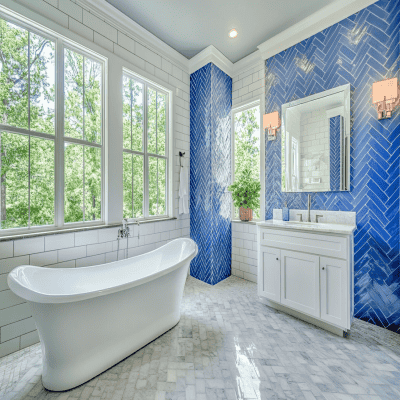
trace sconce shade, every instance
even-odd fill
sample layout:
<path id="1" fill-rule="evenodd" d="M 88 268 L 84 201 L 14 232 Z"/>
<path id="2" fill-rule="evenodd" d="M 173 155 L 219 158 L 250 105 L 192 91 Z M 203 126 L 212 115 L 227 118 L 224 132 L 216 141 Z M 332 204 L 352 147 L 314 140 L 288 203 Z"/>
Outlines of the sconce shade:
<path id="1" fill-rule="evenodd" d="M 263 130 L 268 129 L 268 135 L 271 136 L 276 136 L 277 129 L 279 129 L 281 125 L 281 120 L 279 116 L 279 112 L 275 110 L 275 112 L 263 115 Z"/>
<path id="2" fill-rule="evenodd" d="M 397 78 L 393 78 L 391 79 L 387 79 L 373 83 L 372 90 L 372 101 L 374 105 L 378 112 L 378 119 L 391 118 L 394 108 L 400 104 L 400 87 Z"/>

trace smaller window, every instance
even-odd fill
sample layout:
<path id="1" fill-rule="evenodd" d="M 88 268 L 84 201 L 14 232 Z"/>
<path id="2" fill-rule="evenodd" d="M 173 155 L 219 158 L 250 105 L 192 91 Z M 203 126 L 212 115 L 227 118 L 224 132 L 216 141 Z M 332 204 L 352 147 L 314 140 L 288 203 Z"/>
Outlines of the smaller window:
<path id="1" fill-rule="evenodd" d="M 241 174 L 244 169 L 250 169 L 252 173 L 252 177 L 258 180 L 260 179 L 260 105 L 250 105 L 248 108 L 244 107 L 233 113 L 234 144 L 233 149 L 234 154 L 233 161 L 234 165 L 233 170 L 233 179 Z M 260 209 L 253 210 L 254 219 L 260 219 Z M 237 208 L 234 212 L 234 217 L 238 218 L 238 211 Z"/>
<path id="2" fill-rule="evenodd" d="M 167 215 L 168 171 L 168 109 L 169 99 L 168 92 L 136 76 L 125 74 L 123 83 L 123 218 L 143 218 Z"/>

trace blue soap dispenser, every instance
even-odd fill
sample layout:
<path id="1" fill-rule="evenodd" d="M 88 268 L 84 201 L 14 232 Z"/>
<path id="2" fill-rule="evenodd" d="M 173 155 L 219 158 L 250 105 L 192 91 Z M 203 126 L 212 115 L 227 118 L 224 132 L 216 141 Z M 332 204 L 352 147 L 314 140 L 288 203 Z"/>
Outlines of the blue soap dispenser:
<path id="1" fill-rule="evenodd" d="M 285 200 L 284 205 L 282 211 L 282 220 L 285 221 L 289 221 L 289 208 L 287 207 L 287 203 Z"/>

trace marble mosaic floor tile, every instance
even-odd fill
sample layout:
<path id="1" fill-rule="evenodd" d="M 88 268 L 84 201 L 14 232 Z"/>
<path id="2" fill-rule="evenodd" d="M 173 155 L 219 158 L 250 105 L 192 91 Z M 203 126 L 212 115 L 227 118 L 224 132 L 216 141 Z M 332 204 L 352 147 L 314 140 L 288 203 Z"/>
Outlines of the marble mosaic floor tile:
<path id="1" fill-rule="evenodd" d="M 70 391 L 58 393 L 45 390 L 41 382 L 41 348 L 37 344 L 6 357 L 0 359 L 0 399 L 5 400 L 170 400 L 180 400 L 299 399 L 303 400 L 400 399 L 400 336 L 364 322 L 356 320 L 353 325 L 351 334 L 346 338 L 341 338 L 290 316 L 262 305 L 257 299 L 256 284 L 232 276 L 214 286 L 210 286 L 191 277 L 187 279 L 182 306 L 182 316 L 178 325 L 151 343 L 113 367 L 85 384 Z"/>

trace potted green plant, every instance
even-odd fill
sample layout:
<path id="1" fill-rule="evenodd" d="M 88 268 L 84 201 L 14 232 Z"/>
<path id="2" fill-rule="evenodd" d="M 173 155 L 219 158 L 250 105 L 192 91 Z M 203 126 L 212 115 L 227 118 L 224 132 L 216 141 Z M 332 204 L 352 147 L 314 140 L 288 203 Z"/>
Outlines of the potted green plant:
<path id="1" fill-rule="evenodd" d="M 260 195 L 261 185 L 260 181 L 252 177 L 250 169 L 245 169 L 235 180 L 233 184 L 229 186 L 227 190 L 231 192 L 234 206 L 239 209 L 239 216 L 242 221 L 251 221 L 253 218 L 253 210 L 260 207 Z"/>

